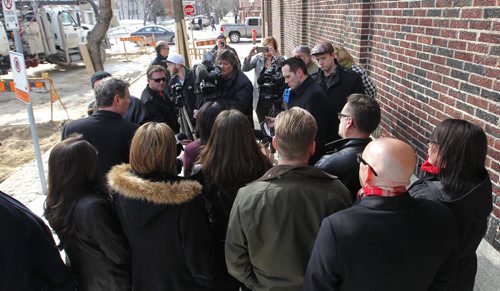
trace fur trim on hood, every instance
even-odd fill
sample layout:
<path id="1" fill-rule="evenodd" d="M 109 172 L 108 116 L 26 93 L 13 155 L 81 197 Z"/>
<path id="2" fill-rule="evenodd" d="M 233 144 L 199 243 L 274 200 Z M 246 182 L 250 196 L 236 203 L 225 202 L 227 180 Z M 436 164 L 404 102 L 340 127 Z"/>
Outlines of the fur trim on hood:
<path id="1" fill-rule="evenodd" d="M 136 175 L 131 168 L 129 164 L 122 164 L 113 167 L 107 174 L 108 184 L 112 191 L 129 199 L 143 200 L 157 204 L 181 204 L 193 199 L 201 193 L 202 189 L 201 184 L 196 181 L 179 178 L 177 181 L 161 181 L 157 182 L 146 179 Z"/>

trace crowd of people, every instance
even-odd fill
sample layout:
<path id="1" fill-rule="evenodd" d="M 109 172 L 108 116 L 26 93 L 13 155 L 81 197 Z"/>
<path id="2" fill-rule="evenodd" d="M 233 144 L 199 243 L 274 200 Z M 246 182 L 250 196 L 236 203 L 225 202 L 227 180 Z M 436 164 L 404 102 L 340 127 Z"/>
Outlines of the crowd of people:
<path id="1" fill-rule="evenodd" d="M 146 72 L 147 84 L 140 98 L 130 96 L 129 83 L 100 70 L 90 78 L 96 99 L 89 106 L 89 116 L 65 125 L 61 141 L 52 149 L 49 159 L 48 192 L 44 215 L 59 239 L 57 247 L 45 224 L 20 203 L 4 193 L 0 193 L 0 225 L 9 237 L 0 241 L 0 285 L 10 290 L 229 290 L 472 290 L 477 267 L 476 250 L 486 231 L 487 219 L 492 207 L 492 186 L 485 167 L 487 139 L 481 128 L 465 120 L 447 119 L 438 124 L 429 138 L 428 158 L 421 167 L 422 177 L 411 185 L 410 180 L 417 167 L 416 152 L 412 145 L 394 138 L 384 137 L 373 140 L 371 136 L 380 123 L 382 112 L 376 98 L 376 86 L 366 70 L 355 63 L 346 48 L 325 41 L 311 48 L 301 44 L 295 48 L 293 57 L 287 58 L 279 54 L 276 39 L 268 37 L 252 48 L 242 62 L 221 34 L 202 69 L 186 68 L 182 55 L 169 54 L 168 42 L 157 42 L 157 57 Z M 265 148 L 256 137 L 256 130 L 268 134 L 272 144 Z M 195 127 L 190 134 L 181 118 L 183 113 Z M 256 71 L 253 85 L 243 72 L 252 70 Z M 205 80 L 214 87 L 210 94 L 203 90 Z M 253 111 L 263 128 L 254 128 Z M 59 255 L 58 250 L 65 250 L 65 263 Z"/>

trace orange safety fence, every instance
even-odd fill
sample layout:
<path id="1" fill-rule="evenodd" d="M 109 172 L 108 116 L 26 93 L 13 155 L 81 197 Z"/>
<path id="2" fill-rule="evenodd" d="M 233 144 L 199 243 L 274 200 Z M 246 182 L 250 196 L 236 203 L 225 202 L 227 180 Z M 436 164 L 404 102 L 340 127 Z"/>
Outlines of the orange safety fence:
<path id="1" fill-rule="evenodd" d="M 40 80 L 28 79 L 29 83 L 29 91 L 32 92 L 43 93 L 47 92 L 47 84 L 48 80 Z M 16 92 L 15 88 L 14 81 L 11 79 L 1 79 L 0 82 L 0 92 Z"/>
<path id="2" fill-rule="evenodd" d="M 53 102 L 59 101 L 61 105 L 64 109 L 69 119 L 69 114 L 65 106 L 59 96 L 53 80 L 49 77 L 47 72 L 43 72 L 41 78 L 28 78 L 29 88 L 29 92 L 40 93 L 45 93 L 49 92 L 50 96 L 51 112 L 51 121 L 53 118 Z M 28 93 L 17 90 L 15 87 L 14 81 L 11 79 L 0 79 L 0 92 L 15 92 L 17 97 L 22 97 L 21 99 L 25 101 L 25 102 L 29 102 L 29 98 Z"/>
<path id="3" fill-rule="evenodd" d="M 216 40 L 214 39 L 211 39 L 207 40 L 199 40 L 195 42 L 195 43 L 197 47 L 204 46 L 211 46 L 216 44 Z"/>

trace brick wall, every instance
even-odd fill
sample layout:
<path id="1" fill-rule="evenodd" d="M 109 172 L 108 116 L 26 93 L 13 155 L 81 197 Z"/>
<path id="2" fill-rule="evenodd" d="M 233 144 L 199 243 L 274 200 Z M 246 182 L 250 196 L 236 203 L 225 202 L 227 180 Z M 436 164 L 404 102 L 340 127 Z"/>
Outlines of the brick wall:
<path id="1" fill-rule="evenodd" d="M 271 35 L 275 37 L 278 42 L 280 52 L 284 52 L 284 42 L 285 44 L 284 37 L 285 37 L 284 32 L 284 4 L 285 0 L 273 0 L 275 1 L 270 0 L 271 4 L 271 14 L 273 19 L 272 22 L 272 28 L 270 29 Z"/>
<path id="2" fill-rule="evenodd" d="M 500 220 L 500 71 L 500 0 L 428 0 L 416 1 L 338 0 L 334 1 L 290 0 L 272 1 L 273 26 L 270 31 L 280 42 L 282 51 L 289 57 L 297 44 L 313 45 L 326 40 L 342 44 L 348 48 L 357 61 L 367 67 L 378 88 L 378 99 L 382 106 L 383 114 L 379 136 L 395 136 L 416 146 L 420 163 L 425 158 L 428 138 L 435 125 L 447 118 L 462 118 L 481 126 L 487 134 L 489 147 L 486 164 L 493 184 L 494 208 L 490 217 L 486 238 L 496 249 L 500 250 L 499 224 Z"/>

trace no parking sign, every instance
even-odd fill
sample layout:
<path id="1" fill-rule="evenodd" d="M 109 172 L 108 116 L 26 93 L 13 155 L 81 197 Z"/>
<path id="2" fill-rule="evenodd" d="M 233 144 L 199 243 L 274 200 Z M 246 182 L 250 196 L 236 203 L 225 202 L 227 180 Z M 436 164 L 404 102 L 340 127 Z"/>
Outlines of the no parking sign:
<path id="1" fill-rule="evenodd" d="M 25 63 L 23 54 L 12 52 L 9 53 L 14 82 L 15 87 L 16 97 L 22 101 L 30 104 L 29 88 L 27 79 Z"/>
<path id="2" fill-rule="evenodd" d="M 2 0 L 3 12 L 4 17 L 6 26 L 6 30 L 13 30 L 18 28 L 18 16 L 16 15 L 16 11 L 15 0 Z"/>

